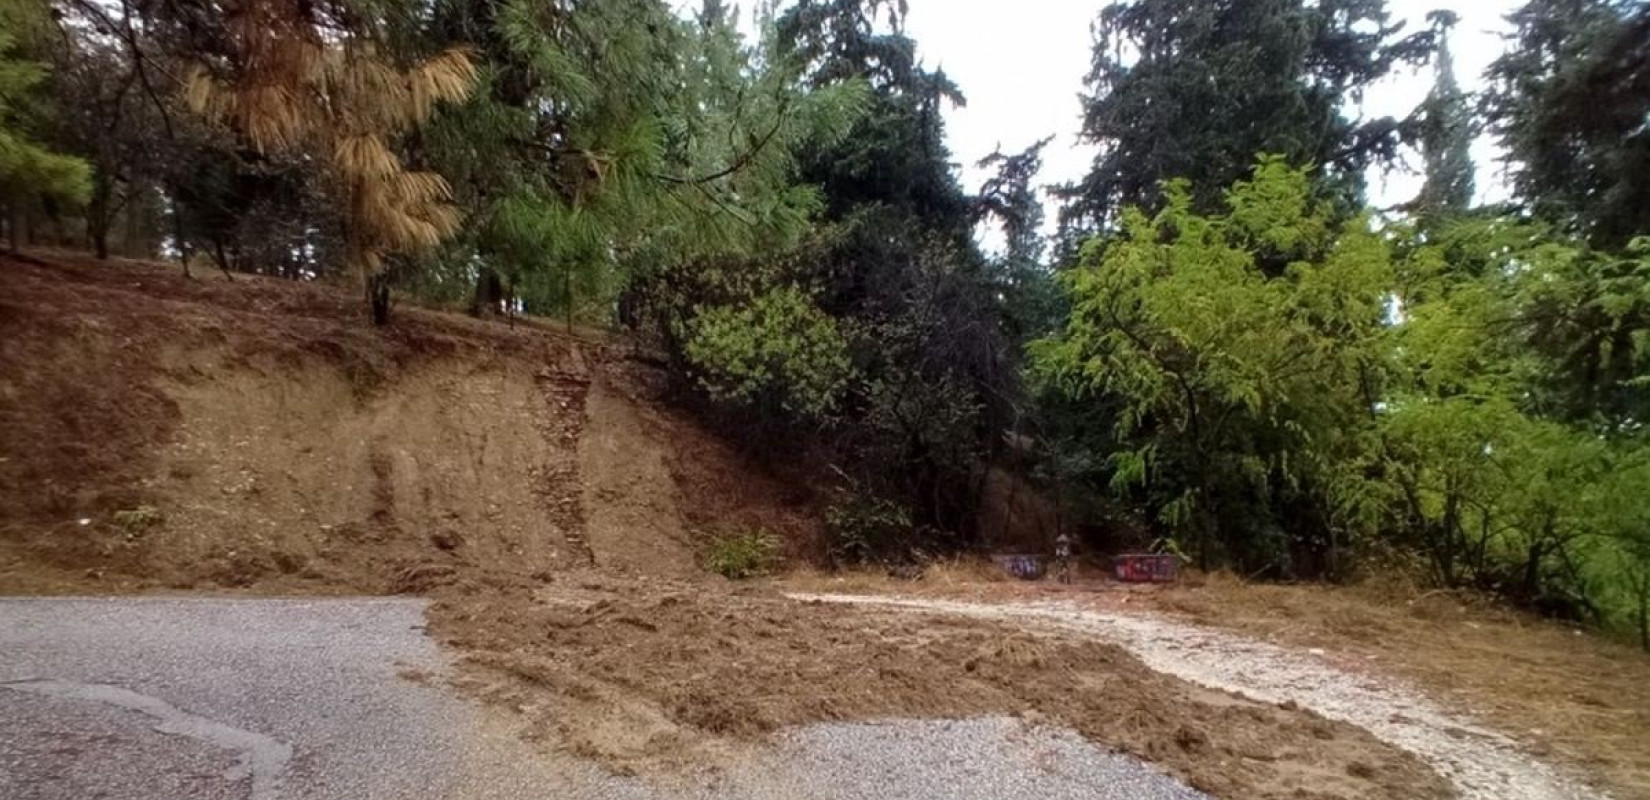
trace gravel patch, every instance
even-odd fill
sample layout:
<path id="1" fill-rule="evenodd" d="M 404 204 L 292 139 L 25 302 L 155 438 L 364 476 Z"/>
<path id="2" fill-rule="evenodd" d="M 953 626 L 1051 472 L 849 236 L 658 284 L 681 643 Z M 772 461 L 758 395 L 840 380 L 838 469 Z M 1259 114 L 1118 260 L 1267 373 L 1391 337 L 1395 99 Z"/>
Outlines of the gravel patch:
<path id="1" fill-rule="evenodd" d="M 782 734 L 774 750 L 755 763 L 733 768 L 719 798 L 793 798 L 800 800 L 1024 800 L 1059 797 L 1074 800 L 1209 800 L 1206 796 L 1128 756 L 1105 751 L 1070 731 L 1029 725 L 1019 720 L 997 718 L 950 721 L 899 720 L 863 723 L 829 723 L 804 726 Z"/>
<path id="2" fill-rule="evenodd" d="M 1361 727 L 1380 739 L 1419 756 L 1456 786 L 1463 800 L 1608 800 L 1608 795 L 1588 787 L 1529 755 L 1512 739 L 1438 705 L 1416 689 L 1397 682 L 1340 670 L 1317 656 L 1210 629 L 1154 617 L 1112 614 L 1064 603 L 986 604 L 898 597 L 796 593 L 788 596 L 799 600 L 903 607 L 1001 621 L 1016 621 L 1096 636 L 1126 647 L 1152 669 L 1202 685 L 1273 703 L 1292 702 L 1325 716 Z"/>

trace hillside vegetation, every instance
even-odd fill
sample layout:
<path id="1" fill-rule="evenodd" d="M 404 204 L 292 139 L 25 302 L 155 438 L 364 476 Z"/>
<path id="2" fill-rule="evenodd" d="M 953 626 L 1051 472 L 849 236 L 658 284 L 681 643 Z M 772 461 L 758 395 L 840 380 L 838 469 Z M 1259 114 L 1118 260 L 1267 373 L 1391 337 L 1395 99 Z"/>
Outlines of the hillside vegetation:
<path id="1" fill-rule="evenodd" d="M 145 293 L 130 344 L 57 364 L 65 380 L 10 377 L 8 403 L 53 402 L 58 421 L 18 437 L 37 453 L 67 441 L 49 469 L 14 462 L 8 525 L 108 507 L 139 552 L 146 538 L 190 536 L 189 557 L 231 582 L 274 573 L 306 581 L 319 564 L 388 559 L 417 574 L 420 555 L 384 549 L 407 514 L 429 535 L 501 556 L 527 550 L 530 504 L 550 504 L 554 531 L 522 570 L 580 558 L 645 563 L 610 532 L 673 517 L 644 491 L 621 511 L 596 504 L 579 542 L 568 532 L 575 498 L 609 490 L 565 481 L 574 459 L 607 459 L 587 476 L 663 480 L 673 456 L 597 430 L 581 438 L 554 417 L 540 440 L 521 437 L 528 409 L 591 406 L 581 424 L 644 427 L 589 371 L 594 349 L 533 324 L 493 339 L 458 321 L 396 326 L 406 301 L 609 329 L 660 371 L 645 382 L 743 449 L 811 476 L 803 498 L 825 523 L 798 546 L 837 566 L 871 564 L 911 573 L 938 556 L 1013 544 L 1044 551 L 1057 530 L 1076 531 L 1086 552 L 1152 548 L 1262 579 L 1345 581 L 1392 571 L 1441 589 L 1469 591 L 1650 643 L 1650 453 L 1643 423 L 1650 413 L 1649 8 L 1620 0 L 1526 0 L 1510 15 L 1507 51 L 1465 92 L 1450 47 L 1458 16 L 1443 10 L 1406 29 L 1381 1 L 1126 0 L 1097 6 L 1079 137 L 1097 149 L 1089 174 L 1065 186 L 1038 184 L 1048 138 L 988 154 L 948 152 L 944 114 L 966 95 L 906 32 L 904 0 L 788 0 L 742 17 L 721 0 L 679 8 L 661 0 L 399 2 L 395 0 L 0 0 L 0 191 L 10 243 L 178 260 L 181 272 L 287 279 L 293 299 L 318 283 L 350 287 L 357 300 L 261 310 L 230 281 L 190 292 L 278 320 L 254 337 Z M 18 311 L 73 336 L 75 307 L 114 291 L 103 276 L 20 267 Z M 1365 118 L 1352 103 L 1416 69 L 1431 73 L 1427 99 L 1399 117 Z M 1478 205 L 1471 145 L 1482 133 L 1505 153 L 1511 200 Z M 1397 208 L 1368 208 L 1367 175 L 1421 164 L 1424 189 Z M 277 440 L 296 451 L 344 441 L 352 450 L 271 476 L 257 443 Z M 118 400 L 48 394 L 104 370 L 132 371 Z M 207 489 L 241 502 L 160 508 L 148 496 Z M 62 338 L 8 342 L 14 358 L 53 360 Z M 450 464 L 397 456 L 396 444 L 452 453 Z M 982 185 L 963 187 L 954 159 L 978 159 Z M 1035 497 L 1036 515 L 1001 513 L 1002 498 Z M 68 533 L 36 542 L 43 553 L 87 545 Z M 240 404 L 207 404 L 201 392 L 242 392 Z M 86 488 L 93 475 L 124 477 L 123 489 Z M 226 384 L 190 376 L 239 363 Z M 127 456 L 159 447 L 157 474 Z M 266 540 L 298 555 L 263 561 Z M 722 538 L 766 534 L 723 522 Z M 281 368 L 327 362 L 291 381 Z M 981 247 L 983 228 L 1001 233 L 1001 248 Z"/>
<path id="2" fill-rule="evenodd" d="M 1449 797 L 1447 782 L 1417 758 L 1345 722 L 1194 686 L 1152 671 L 1116 645 L 996 623 L 792 602 L 773 590 L 872 590 L 996 602 L 1085 602 L 1195 617 L 1408 677 L 1628 798 L 1644 796 L 1646 762 L 1637 734 L 1650 714 L 1646 665 L 1639 654 L 1446 593 L 1243 586 L 1223 577 L 1162 592 L 1063 593 L 1057 585 L 1012 583 L 968 562 L 932 564 L 914 581 L 830 569 L 829 494 L 814 489 L 806 465 L 765 463 L 660 398 L 666 374 L 624 345 L 532 319 L 484 321 L 406 306 L 380 330 L 341 317 L 356 298 L 332 287 L 256 277 L 185 279 L 173 266 L 40 250 L 21 258 L 0 256 L 11 292 L 0 300 L 0 422 L 10 434 L 0 445 L 0 593 L 236 592 L 262 594 L 409 593 L 431 597 L 430 631 L 459 657 L 458 687 L 505 712 L 529 739 L 568 749 L 618 771 L 663 776 L 685 764 L 717 764 L 729 747 L 798 723 L 887 717 L 1019 714 L 1056 723 L 1155 763 L 1218 797 Z M 763 531 L 779 543 L 786 573 L 771 584 L 731 584 L 701 567 L 717 540 Z"/>

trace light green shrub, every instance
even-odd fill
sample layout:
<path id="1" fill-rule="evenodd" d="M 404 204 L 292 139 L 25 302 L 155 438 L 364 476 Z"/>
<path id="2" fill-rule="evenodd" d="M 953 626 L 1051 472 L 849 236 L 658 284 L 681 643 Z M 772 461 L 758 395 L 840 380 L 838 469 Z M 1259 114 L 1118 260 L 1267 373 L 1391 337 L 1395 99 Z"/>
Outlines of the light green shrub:
<path id="1" fill-rule="evenodd" d="M 754 529 L 721 535 L 712 540 L 705 553 L 704 564 L 706 569 L 733 580 L 738 580 L 765 575 L 779 562 L 782 552 L 783 544 L 779 537 L 765 530 Z"/>
<path id="2" fill-rule="evenodd" d="M 846 387 L 852 374 L 847 341 L 833 319 L 815 306 L 806 294 L 792 286 L 764 292 L 746 303 L 701 309 L 688 325 L 685 352 L 698 374 L 700 384 L 714 399 L 756 405 L 775 404 L 788 412 L 811 416 L 823 414 L 833 406 Z"/>

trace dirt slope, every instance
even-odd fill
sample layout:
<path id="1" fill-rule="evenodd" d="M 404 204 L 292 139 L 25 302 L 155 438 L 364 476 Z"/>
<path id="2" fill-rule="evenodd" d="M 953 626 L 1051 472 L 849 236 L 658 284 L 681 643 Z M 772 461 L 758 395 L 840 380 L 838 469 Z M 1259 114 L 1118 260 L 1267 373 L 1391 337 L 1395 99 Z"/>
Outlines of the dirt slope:
<path id="1" fill-rule="evenodd" d="M 595 381 L 588 395 L 586 426 L 578 450 L 584 474 L 583 506 L 586 510 L 586 534 L 596 567 L 617 571 L 677 578 L 697 575 L 694 547 L 687 531 L 667 462 L 670 450 L 666 429 L 642 408 L 602 380 Z"/>
<path id="2" fill-rule="evenodd" d="M 596 564 L 682 577 L 697 575 L 691 520 L 719 500 L 703 483 L 733 485 L 752 468 L 726 447 L 700 460 L 690 492 L 676 487 L 682 453 L 703 455 L 706 433 L 629 393 L 600 387 L 587 414 L 591 384 L 616 367 L 607 344 L 550 331 L 404 307 L 383 331 L 365 325 L 352 295 L 327 287 L 253 278 L 185 280 L 172 266 L 117 261 L 106 264 L 68 253 L 41 253 L 25 260 L 0 257 L 0 427 L 0 592 L 137 591 L 173 588 L 245 589 L 262 592 L 392 592 L 425 590 L 468 568 L 528 575 Z M 779 508 L 781 519 L 806 518 L 806 509 Z"/>

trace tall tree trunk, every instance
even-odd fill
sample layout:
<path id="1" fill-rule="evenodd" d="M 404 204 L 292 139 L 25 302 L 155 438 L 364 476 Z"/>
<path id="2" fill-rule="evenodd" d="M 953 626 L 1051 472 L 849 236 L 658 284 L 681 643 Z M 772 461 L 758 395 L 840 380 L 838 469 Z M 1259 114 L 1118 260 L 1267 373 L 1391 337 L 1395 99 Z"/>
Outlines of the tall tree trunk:
<path id="1" fill-rule="evenodd" d="M 368 280 L 368 299 L 370 307 L 372 323 L 376 326 L 382 326 L 387 324 L 390 317 L 391 303 L 390 282 L 387 273 L 380 271 L 370 276 Z"/>
<path id="2" fill-rule="evenodd" d="M 482 267 L 477 276 L 475 289 L 471 306 L 471 315 L 476 316 L 490 316 L 498 313 L 502 303 L 507 299 L 502 278 L 497 272 L 489 267 Z"/>
<path id="3" fill-rule="evenodd" d="M 18 253 L 27 242 L 27 211 L 21 203 L 14 203 L 10 209 L 10 248 L 13 253 Z"/>
<path id="4" fill-rule="evenodd" d="M 108 236 L 113 220 L 113 183 L 105 173 L 99 171 L 94 175 L 93 192 L 86 211 L 87 234 L 99 260 L 105 260 L 109 257 Z"/>

